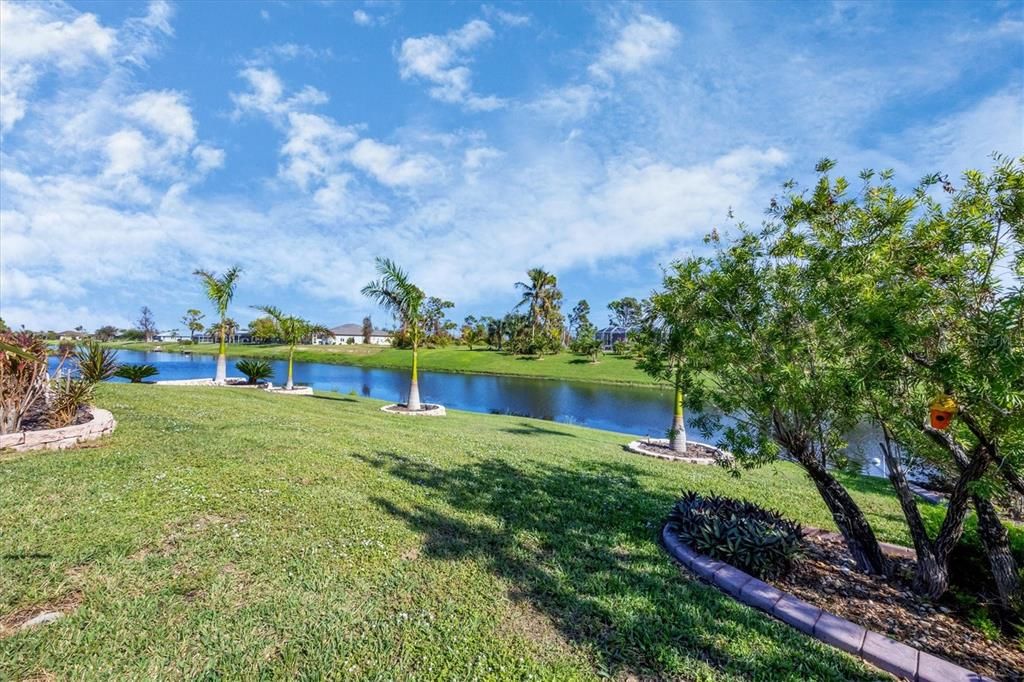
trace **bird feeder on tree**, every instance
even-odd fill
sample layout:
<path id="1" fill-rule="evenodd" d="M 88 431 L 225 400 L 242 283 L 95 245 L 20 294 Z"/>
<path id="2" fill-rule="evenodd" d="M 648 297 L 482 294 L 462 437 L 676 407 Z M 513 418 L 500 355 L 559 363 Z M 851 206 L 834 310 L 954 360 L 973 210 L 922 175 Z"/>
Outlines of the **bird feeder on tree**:
<path id="1" fill-rule="evenodd" d="M 930 404 L 930 423 L 933 428 L 941 430 L 946 430 L 949 426 L 957 410 L 957 404 L 951 396 L 944 394 L 939 394 Z"/>

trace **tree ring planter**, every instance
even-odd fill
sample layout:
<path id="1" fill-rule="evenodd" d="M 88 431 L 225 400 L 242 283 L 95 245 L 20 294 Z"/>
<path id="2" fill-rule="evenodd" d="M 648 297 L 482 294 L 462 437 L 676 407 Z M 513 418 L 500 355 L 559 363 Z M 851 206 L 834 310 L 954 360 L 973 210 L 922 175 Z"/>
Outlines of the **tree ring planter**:
<path id="1" fill-rule="evenodd" d="M 54 429 L 25 431 L 0 435 L 0 450 L 10 449 L 14 451 L 45 450 L 52 450 L 72 448 L 80 443 L 98 439 L 113 432 L 117 423 L 109 411 L 89 406 L 87 410 L 91 417 L 89 421 L 79 424 Z"/>
<path id="2" fill-rule="evenodd" d="M 409 410 L 404 404 L 390 404 L 380 408 L 382 411 L 391 414 L 417 417 L 440 417 L 446 415 L 445 407 L 441 405 L 424 404 L 420 410 L 415 411 Z"/>
<path id="3" fill-rule="evenodd" d="M 265 382 L 260 382 L 256 384 L 250 384 L 246 379 L 239 377 L 232 377 L 227 379 L 224 383 L 218 384 L 214 379 L 208 378 L 168 380 L 160 380 L 151 383 L 156 385 L 167 386 L 194 386 L 224 388 L 235 388 L 266 389 L 271 388 L 272 384 Z"/>
<path id="4" fill-rule="evenodd" d="M 732 454 L 710 445 L 693 441 L 687 441 L 687 455 L 681 455 L 672 451 L 669 446 L 669 439 L 645 439 L 632 441 L 625 446 L 628 451 L 647 456 L 673 461 L 694 464 L 708 465 L 722 463 L 731 463 L 735 460 Z"/>
<path id="5" fill-rule="evenodd" d="M 267 386 L 266 391 L 278 395 L 303 396 L 310 396 L 314 395 L 312 387 L 308 386 L 296 386 L 291 389 L 287 389 L 283 387 L 277 387 Z"/>
<path id="6" fill-rule="evenodd" d="M 971 671 L 938 657 L 887 637 L 837 616 L 774 587 L 732 566 L 695 551 L 680 541 L 672 531 L 670 522 L 662 527 L 661 539 L 663 547 L 671 557 L 697 575 L 747 606 L 761 610 L 812 637 L 862 659 L 868 663 L 899 678 L 916 682 L 949 682 L 988 679 Z"/>

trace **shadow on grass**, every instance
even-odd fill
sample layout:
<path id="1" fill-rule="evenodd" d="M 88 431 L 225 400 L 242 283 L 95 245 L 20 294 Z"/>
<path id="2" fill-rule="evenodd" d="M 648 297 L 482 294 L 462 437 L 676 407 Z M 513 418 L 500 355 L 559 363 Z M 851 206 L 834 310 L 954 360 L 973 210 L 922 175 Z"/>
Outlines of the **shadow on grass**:
<path id="1" fill-rule="evenodd" d="M 575 438 L 576 435 L 535 425 L 527 422 L 522 422 L 514 427 L 510 427 L 499 429 L 504 432 L 516 435 L 539 436 L 549 435 Z"/>
<path id="2" fill-rule="evenodd" d="M 359 401 L 351 397 L 338 394 L 332 395 L 315 394 L 311 396 L 305 396 L 303 397 L 326 400 L 355 403 Z"/>
<path id="3" fill-rule="evenodd" d="M 525 600 L 553 626 L 560 639 L 589 655 L 595 667 L 613 677 L 673 678 L 718 677 L 720 672 L 744 678 L 775 679 L 862 679 L 864 672 L 839 652 L 809 648 L 806 638 L 740 605 L 729 597 L 683 574 L 656 545 L 661 522 L 674 500 L 669 494 L 647 490 L 640 482 L 641 470 L 628 463 L 574 464 L 572 468 L 527 461 L 512 463 L 491 459 L 447 469 L 387 451 L 355 457 L 413 486 L 428 489 L 432 499 L 440 499 L 454 511 L 447 514 L 439 504 L 405 506 L 393 498 L 373 498 L 374 503 L 424 537 L 423 554 L 434 559 L 477 562 L 510 585 L 509 600 Z"/>

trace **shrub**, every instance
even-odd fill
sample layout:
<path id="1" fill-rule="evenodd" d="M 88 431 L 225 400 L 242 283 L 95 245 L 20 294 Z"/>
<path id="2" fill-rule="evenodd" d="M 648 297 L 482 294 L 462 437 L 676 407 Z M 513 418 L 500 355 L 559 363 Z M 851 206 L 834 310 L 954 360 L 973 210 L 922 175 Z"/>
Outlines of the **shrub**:
<path id="1" fill-rule="evenodd" d="M 613 352 L 617 355 L 625 357 L 631 357 L 634 352 L 634 344 L 628 341 L 618 341 L 613 343 Z"/>
<path id="2" fill-rule="evenodd" d="M 694 550 L 730 564 L 760 578 L 778 577 L 789 571 L 795 558 L 801 553 L 802 535 L 800 525 L 785 518 L 775 511 L 764 509 L 750 502 L 715 496 L 703 496 L 694 492 L 686 492 L 675 506 L 669 517 L 670 529 L 686 544 Z"/>
<path id="3" fill-rule="evenodd" d="M 114 376 L 118 369 L 117 354 L 115 350 L 103 347 L 98 341 L 87 341 L 79 344 L 74 353 L 74 357 L 77 363 L 80 377 L 85 380 L 94 383 L 106 380 Z"/>
<path id="4" fill-rule="evenodd" d="M 269 362 L 265 360 L 259 360 L 246 359 L 236 362 L 235 367 L 246 377 L 249 384 L 255 384 L 261 381 L 268 379 L 273 375 L 273 371 Z"/>
<path id="5" fill-rule="evenodd" d="M 179 339 L 178 338 L 177 343 L 181 345 L 189 345 L 193 344 L 193 340 L 191 339 Z"/>
<path id="6" fill-rule="evenodd" d="M 49 409 L 46 421 L 49 428 L 59 428 L 73 424 L 81 409 L 92 400 L 94 383 L 83 378 L 75 378 L 68 375 L 58 375 L 50 384 L 51 393 Z"/>
<path id="7" fill-rule="evenodd" d="M 144 380 L 158 374 L 159 370 L 155 366 L 147 364 L 129 364 L 122 365 L 115 371 L 114 376 L 127 379 L 132 383 L 140 383 Z"/>
<path id="8" fill-rule="evenodd" d="M 33 411 L 37 411 L 44 404 L 47 387 L 47 346 L 42 339 L 32 334 L 23 332 L 5 332 L 0 334 L 4 350 L 0 351 L 0 434 L 11 433 L 21 430 L 22 423 Z"/>
<path id="9" fill-rule="evenodd" d="M 353 345 L 356 343 L 354 338 L 353 337 L 349 337 L 346 341 L 346 344 L 349 345 Z"/>

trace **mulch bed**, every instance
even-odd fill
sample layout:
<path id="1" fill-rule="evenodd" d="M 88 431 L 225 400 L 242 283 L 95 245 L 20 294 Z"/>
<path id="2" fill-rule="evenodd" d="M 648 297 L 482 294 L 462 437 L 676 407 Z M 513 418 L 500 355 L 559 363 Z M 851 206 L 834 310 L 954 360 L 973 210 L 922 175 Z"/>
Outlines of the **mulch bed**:
<path id="1" fill-rule="evenodd" d="M 825 536 L 813 536 L 805 538 L 805 554 L 786 577 L 772 582 L 775 586 L 827 611 L 894 639 L 954 662 L 979 674 L 1003 680 L 1024 680 L 1024 650 L 1007 639 L 992 641 L 958 614 L 953 603 L 934 603 L 913 593 L 911 589 L 914 572 L 913 559 L 893 558 L 896 576 L 887 579 L 856 572 L 854 562 L 840 538 Z"/>

